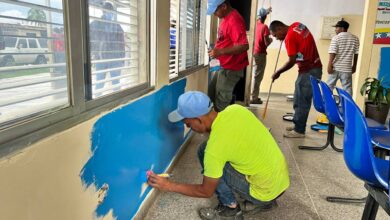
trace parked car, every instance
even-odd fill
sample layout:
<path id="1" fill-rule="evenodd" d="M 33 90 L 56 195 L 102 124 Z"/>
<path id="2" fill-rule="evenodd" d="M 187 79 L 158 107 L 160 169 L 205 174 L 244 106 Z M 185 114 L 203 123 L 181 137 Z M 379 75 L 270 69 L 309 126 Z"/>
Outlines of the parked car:
<path id="1" fill-rule="evenodd" d="M 40 41 L 36 38 L 20 37 L 4 37 L 4 48 L 0 50 L 0 66 L 11 66 L 25 64 L 46 64 L 49 59 L 48 54 L 48 49 L 46 45 L 42 45 Z"/>

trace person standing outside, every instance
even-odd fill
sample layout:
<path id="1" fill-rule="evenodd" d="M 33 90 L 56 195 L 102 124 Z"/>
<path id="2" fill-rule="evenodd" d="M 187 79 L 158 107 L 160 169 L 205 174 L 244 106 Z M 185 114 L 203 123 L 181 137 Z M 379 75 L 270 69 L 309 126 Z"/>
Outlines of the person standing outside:
<path id="1" fill-rule="evenodd" d="M 268 210 L 275 207 L 277 198 L 281 196 L 290 185 L 287 163 L 283 154 L 267 128 L 259 121 L 255 115 L 246 108 L 236 104 L 228 106 L 221 112 L 214 111 L 209 97 L 204 93 L 196 91 L 190 91 L 181 95 L 178 100 L 177 110 L 173 111 L 168 115 L 168 119 L 173 123 L 181 121 L 194 131 L 200 133 L 209 133 L 209 139 L 200 145 L 198 151 L 199 160 L 203 169 L 203 182 L 199 184 L 192 184 L 176 183 L 152 173 L 148 177 L 148 184 L 160 190 L 180 193 L 191 197 L 208 198 L 216 193 L 219 201 L 218 206 L 210 208 L 201 208 L 198 213 L 202 219 L 242 219 L 243 211 L 253 213 Z M 238 193 L 246 201 L 239 205 L 234 193 Z"/>
<path id="2" fill-rule="evenodd" d="M 310 78 L 312 76 L 320 80 L 322 76 L 322 65 L 314 39 L 308 28 L 303 24 L 297 21 L 289 26 L 280 21 L 276 20 L 270 24 L 270 31 L 273 36 L 280 41 L 284 40 L 288 56 L 289 57 L 287 62 L 273 74 L 272 79 L 274 81 L 279 78 L 281 74 L 292 68 L 296 63 L 298 67 L 298 76 L 295 82 L 294 100 L 293 107 L 295 112 L 293 119 L 294 126 L 286 128 L 286 132 L 284 133 L 284 137 L 291 138 L 300 138 L 305 137 L 305 133 L 307 120 L 311 106 L 312 98 L 312 88 Z"/>
<path id="3" fill-rule="evenodd" d="M 209 86 L 209 96 L 213 102 L 217 111 L 221 111 L 227 107 L 232 101 L 234 88 L 237 83 L 244 74 L 244 70 L 249 64 L 247 52 L 249 48 L 246 32 L 245 21 L 238 11 L 233 8 L 232 7 L 229 0 L 209 0 L 207 14 L 209 15 L 213 14 L 221 20 L 218 30 L 218 37 L 214 48 L 209 51 L 209 56 L 213 58 L 217 58 L 220 62 L 221 69 L 213 76 Z"/>
<path id="4" fill-rule="evenodd" d="M 254 51 L 253 56 L 255 61 L 256 67 L 254 78 L 254 88 L 253 88 L 251 104 L 261 104 L 263 103 L 259 95 L 260 85 L 263 78 L 266 65 L 266 58 L 267 54 L 266 50 L 268 46 L 272 43 L 272 38 L 269 37 L 270 33 L 268 26 L 265 23 L 267 16 L 271 11 L 271 8 L 267 9 L 261 7 L 258 11 L 258 20 L 256 24 L 256 32 L 254 46 Z"/>
<path id="5" fill-rule="evenodd" d="M 121 70 L 117 69 L 124 66 L 124 60 L 114 60 L 126 57 L 125 56 L 125 51 L 124 32 L 121 26 L 116 21 L 115 9 L 113 3 L 109 1 L 105 1 L 103 4 L 103 13 L 101 19 L 103 20 L 94 20 L 90 25 L 90 43 L 92 58 L 94 60 L 99 60 L 96 64 L 96 82 L 95 89 L 98 90 L 103 88 L 106 82 L 98 82 L 105 79 L 107 74 L 109 73 L 111 78 L 119 77 L 121 74 Z M 115 79 L 110 82 L 113 87 L 113 91 L 119 90 L 121 88 L 115 85 L 120 83 L 120 79 Z M 96 91 L 95 96 L 96 97 L 102 96 L 102 92 Z"/>
<path id="6" fill-rule="evenodd" d="M 352 97 L 352 74 L 356 72 L 356 66 L 358 57 L 359 47 L 359 39 L 354 35 L 348 32 L 349 23 L 343 20 L 336 22 L 335 28 L 336 36 L 333 37 L 330 44 L 328 52 L 329 54 L 329 60 L 327 70 L 329 75 L 328 76 L 327 85 L 333 90 L 336 84 L 338 79 L 340 79 L 343 89 L 346 90 Z"/>

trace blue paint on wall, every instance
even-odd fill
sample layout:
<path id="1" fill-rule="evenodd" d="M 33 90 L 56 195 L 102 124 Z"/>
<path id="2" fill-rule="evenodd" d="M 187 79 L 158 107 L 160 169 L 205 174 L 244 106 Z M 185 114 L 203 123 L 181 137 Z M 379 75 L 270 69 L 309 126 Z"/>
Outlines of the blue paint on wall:
<path id="1" fill-rule="evenodd" d="M 115 217 L 119 220 L 127 220 L 132 218 L 138 209 L 140 205 L 151 188 L 149 186 L 145 193 L 141 195 L 141 188 L 143 184 L 141 176 L 154 165 L 154 171 L 158 173 L 165 170 L 184 141 L 184 127 L 183 123 L 170 123 L 167 118 L 168 113 L 177 107 L 177 99 L 184 92 L 186 81 L 185 79 L 165 87 L 153 94 L 143 98 L 104 116 L 95 123 L 92 133 L 92 143 L 91 150 L 94 154 L 85 165 L 81 173 L 82 182 L 87 186 L 94 184 L 98 190 L 106 183 L 110 186 L 106 197 L 102 203 L 97 207 L 96 212 L 97 216 L 104 216 L 112 209 Z"/>
<path id="2" fill-rule="evenodd" d="M 390 57 L 390 47 L 384 47 L 380 49 L 382 50 L 381 51 L 380 64 L 378 74 L 378 78 L 379 80 L 383 80 L 382 82 L 384 87 L 389 88 L 390 88 L 390 61 L 389 63 Z"/>

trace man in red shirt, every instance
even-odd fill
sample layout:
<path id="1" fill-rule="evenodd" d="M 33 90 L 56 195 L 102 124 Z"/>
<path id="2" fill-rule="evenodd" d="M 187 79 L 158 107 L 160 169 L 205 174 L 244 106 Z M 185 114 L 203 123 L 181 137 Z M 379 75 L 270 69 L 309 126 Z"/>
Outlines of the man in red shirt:
<path id="1" fill-rule="evenodd" d="M 273 81 L 279 78 L 282 73 L 293 67 L 296 62 L 299 74 L 295 83 L 294 102 L 293 106 L 295 111 L 293 121 L 295 126 L 291 127 L 287 127 L 284 137 L 295 138 L 300 138 L 305 136 L 306 123 L 311 106 L 312 94 L 312 88 L 310 80 L 310 75 L 320 80 L 322 76 L 322 65 L 314 39 L 308 28 L 303 23 L 296 22 L 288 26 L 279 21 L 275 20 L 270 25 L 270 30 L 272 35 L 279 40 L 284 41 L 289 59 L 283 66 L 274 73 L 272 77 Z"/>
<path id="2" fill-rule="evenodd" d="M 246 34 L 246 29 L 244 20 L 237 10 L 233 9 L 229 1 L 230 0 L 208 0 L 208 15 L 214 14 L 216 16 L 221 19 L 220 25 L 218 31 L 218 38 L 214 48 L 209 51 L 209 56 L 218 59 L 220 62 L 221 69 L 214 75 L 209 86 L 209 96 L 214 103 L 216 111 L 221 111 L 227 107 L 232 101 L 232 95 L 235 85 L 243 75 L 244 69 L 249 64 L 247 52 L 249 48 L 248 42 Z"/>
<path id="3" fill-rule="evenodd" d="M 271 8 L 267 9 L 261 7 L 258 11 L 258 20 L 256 26 L 256 31 L 253 56 L 256 64 L 256 70 L 254 76 L 254 88 L 253 88 L 251 104 L 262 104 L 262 100 L 258 97 L 259 93 L 260 85 L 263 78 L 266 65 L 266 58 L 267 54 L 266 49 L 271 42 L 272 42 L 272 38 L 269 37 L 270 33 L 268 26 L 264 23 L 267 17 L 268 13 L 271 13 Z"/>

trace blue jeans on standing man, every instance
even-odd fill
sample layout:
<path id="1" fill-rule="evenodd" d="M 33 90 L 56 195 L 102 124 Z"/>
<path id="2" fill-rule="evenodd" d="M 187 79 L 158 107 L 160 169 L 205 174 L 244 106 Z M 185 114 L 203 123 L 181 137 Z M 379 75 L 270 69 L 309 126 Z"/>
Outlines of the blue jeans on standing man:
<path id="1" fill-rule="evenodd" d="M 304 73 L 299 73 L 295 84 L 294 101 L 293 105 L 294 111 L 294 116 L 293 120 L 295 127 L 294 129 L 296 132 L 304 134 L 305 132 L 307 120 L 311 106 L 312 100 L 312 87 L 310 79 L 310 75 L 320 80 L 322 76 L 322 68 L 314 68 Z"/>
<path id="2" fill-rule="evenodd" d="M 105 79 L 107 74 L 110 74 L 111 79 L 112 78 L 117 77 L 121 75 L 121 70 L 113 70 L 102 73 L 97 73 L 96 76 L 96 82 L 95 89 L 97 90 L 103 88 L 105 84 L 105 82 L 100 83 L 98 82 Z M 108 61 L 110 62 L 106 62 L 98 63 L 96 65 L 96 71 L 105 70 L 121 67 L 125 66 L 123 61 Z M 120 83 L 120 79 L 114 79 L 116 80 L 112 80 L 112 86 L 113 86 Z M 115 88 L 114 91 L 119 90 L 119 88 Z"/>
<path id="3" fill-rule="evenodd" d="M 256 205 L 259 204 L 266 204 L 270 202 L 263 202 L 256 199 L 251 196 L 249 192 L 249 184 L 245 176 L 234 169 L 230 164 L 231 163 L 226 163 L 224 168 L 223 175 L 220 179 L 219 183 L 217 187 L 216 192 L 219 202 L 225 206 L 228 206 L 234 204 L 238 204 L 236 199 L 234 193 L 235 192 L 239 194 L 241 198 L 251 202 Z M 203 169 L 204 166 L 204 162 L 203 164 L 205 149 L 208 141 L 204 141 L 203 143 L 199 145 L 198 154 L 199 160 Z"/>

